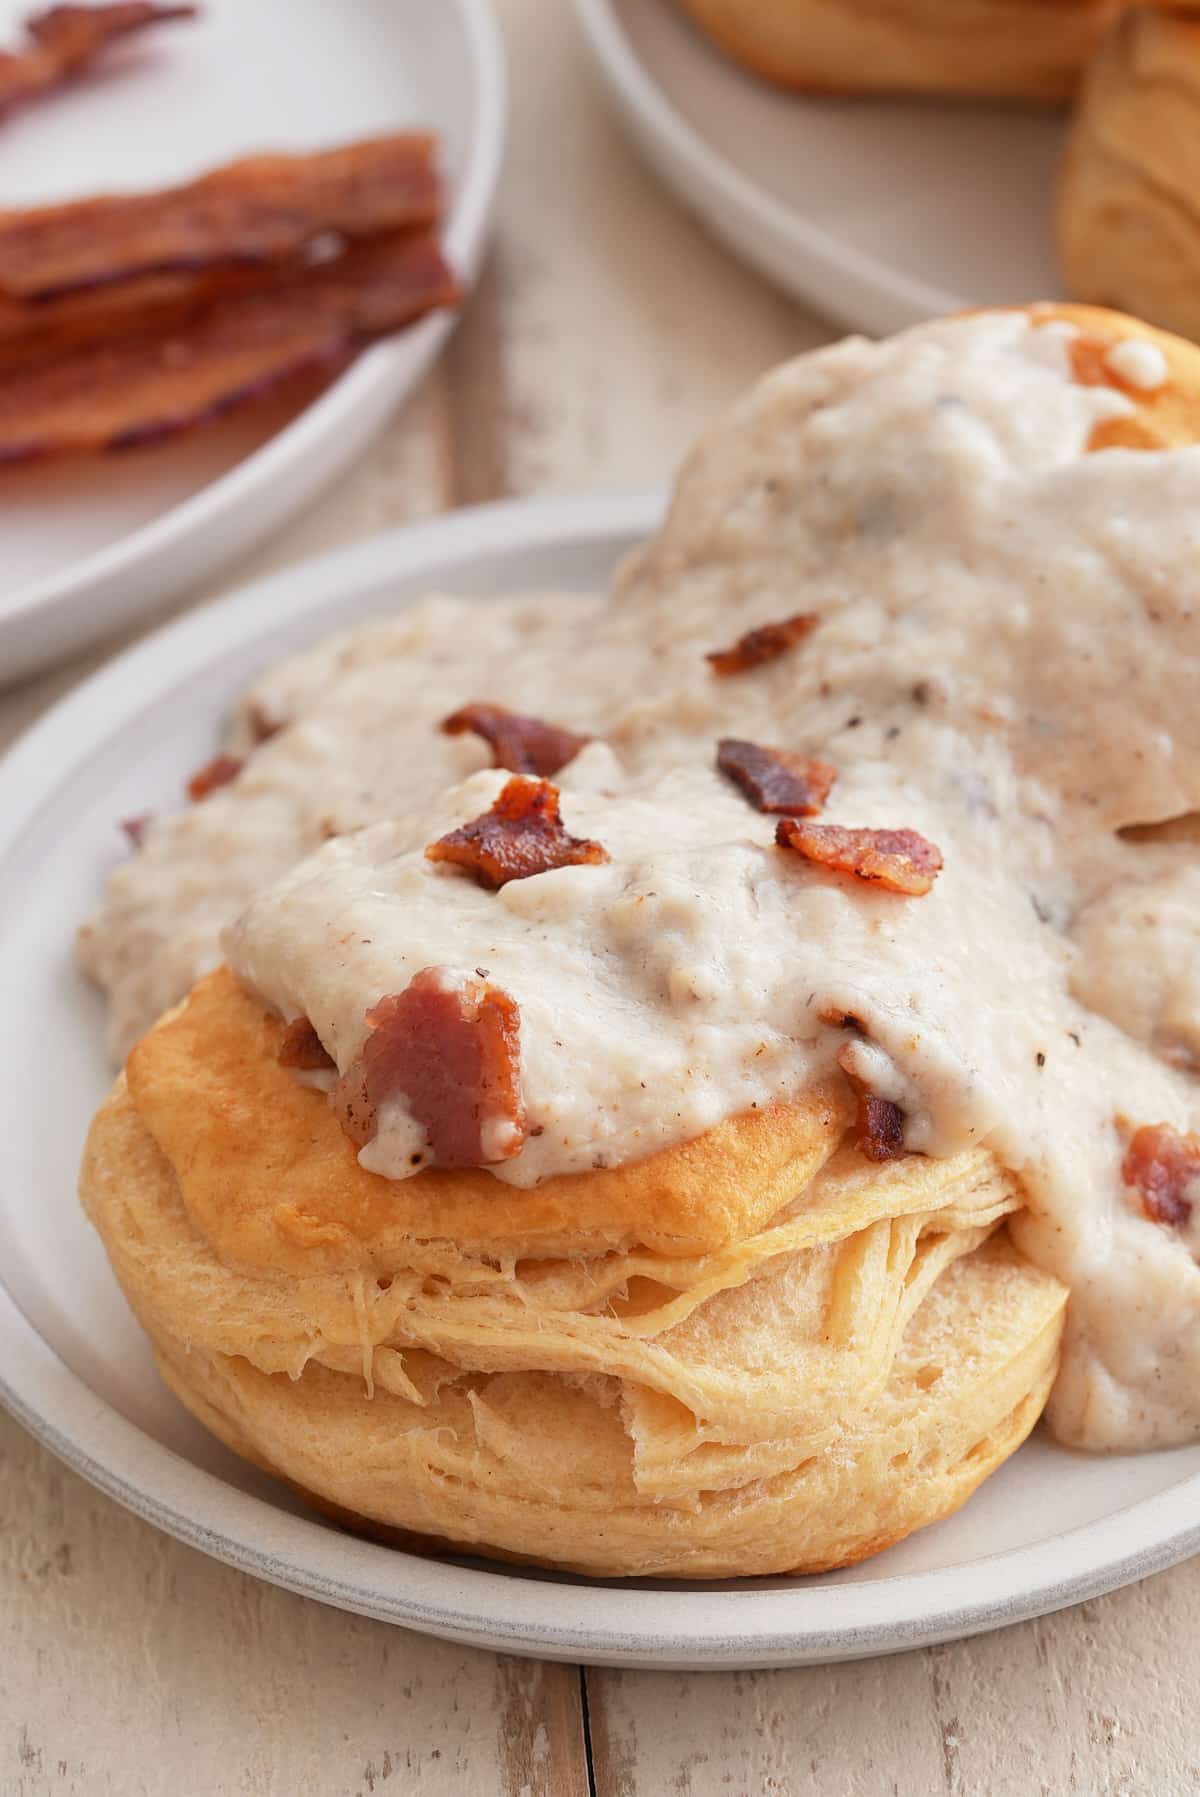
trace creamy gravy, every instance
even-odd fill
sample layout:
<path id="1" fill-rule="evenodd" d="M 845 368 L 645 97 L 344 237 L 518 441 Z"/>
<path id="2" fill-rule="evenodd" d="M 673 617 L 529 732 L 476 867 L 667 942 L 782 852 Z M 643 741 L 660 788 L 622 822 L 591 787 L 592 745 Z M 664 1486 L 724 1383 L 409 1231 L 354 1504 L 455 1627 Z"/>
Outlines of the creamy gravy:
<path id="1" fill-rule="evenodd" d="M 1008 314 L 940 322 L 877 346 L 854 340 L 789 365 L 765 381 L 690 457 L 662 532 L 621 574 L 611 601 L 432 602 L 295 658 L 247 695 L 228 746 L 245 751 L 263 717 L 288 726 L 253 752 L 239 780 L 184 815 L 154 823 L 84 936 L 84 961 L 112 994 L 114 1045 L 122 1047 L 220 955 L 219 930 L 253 899 L 225 946 L 240 973 L 287 1017 L 305 1011 L 343 1068 L 363 1040 L 365 1008 L 429 963 L 485 967 L 521 1004 L 525 1102 L 544 1130 L 495 1175 L 525 1185 L 553 1171 L 631 1159 L 812 1078 L 846 1041 L 819 1012 L 850 1010 L 867 1026 L 871 1083 L 903 1106 L 908 1147 L 939 1155 L 984 1140 L 1026 1180 L 1031 1207 L 1013 1228 L 1023 1248 L 1072 1286 L 1065 1360 L 1049 1414 L 1060 1436 L 1096 1448 L 1157 1445 L 1200 1433 L 1200 1275 L 1185 1238 L 1142 1217 L 1121 1187 L 1122 1121 L 1196 1127 L 1199 965 L 1196 843 L 1116 834 L 1200 809 L 1195 684 L 1200 664 L 1200 450 L 1084 453 L 1095 425 L 1130 408 L 1121 392 L 1071 381 L 1063 328 Z M 440 736 L 437 719 L 469 698 L 487 698 L 605 736 L 560 775 L 567 828 L 605 843 L 609 866 L 568 868 L 489 893 L 421 853 L 432 837 L 485 809 L 500 781 L 477 740 Z M 807 866 L 771 846 L 772 826 L 712 771 L 715 738 L 725 733 L 818 753 L 840 769 L 825 821 L 918 829 L 940 846 L 946 866 L 927 898 L 896 898 Z M 822 617 L 806 643 L 754 672 L 718 680 L 702 658 L 756 624 L 804 609 Z M 407 1172 L 413 1125 L 398 1105 L 364 1154 L 389 1176 Z M 1117 371 L 1158 379 L 1146 358 L 1123 356 Z"/>

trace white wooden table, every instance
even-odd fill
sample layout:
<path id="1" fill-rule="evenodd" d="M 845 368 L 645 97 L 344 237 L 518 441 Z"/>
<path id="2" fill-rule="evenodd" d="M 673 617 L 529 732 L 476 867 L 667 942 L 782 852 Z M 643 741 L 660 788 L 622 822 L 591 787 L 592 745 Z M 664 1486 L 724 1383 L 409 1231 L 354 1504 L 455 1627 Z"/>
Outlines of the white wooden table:
<path id="1" fill-rule="evenodd" d="M 1169 1793 L 1200 1790 L 1200 1561 L 1071 1612 L 966 1643 L 863 1664 L 775 1673 L 686 1675 L 596 1671 L 498 1658 L 351 1617 L 257 1583 L 170 1541 L 93 1491 L 0 1415 L 0 1797 L 235 1794 L 419 1793 L 421 1797 L 738 1797 L 742 1793 L 900 1794 Z M 698 426 L 764 368 L 830 334 L 738 267 L 663 195 L 631 155 L 603 108 L 560 0 L 501 0 L 514 78 L 513 137 L 494 257 L 446 358 L 417 399 L 337 487 L 222 580 L 222 587 L 381 527 L 455 505 L 531 491 L 662 482 Z M 0 741 L 6 740 L 117 645 L 0 697 Z"/>

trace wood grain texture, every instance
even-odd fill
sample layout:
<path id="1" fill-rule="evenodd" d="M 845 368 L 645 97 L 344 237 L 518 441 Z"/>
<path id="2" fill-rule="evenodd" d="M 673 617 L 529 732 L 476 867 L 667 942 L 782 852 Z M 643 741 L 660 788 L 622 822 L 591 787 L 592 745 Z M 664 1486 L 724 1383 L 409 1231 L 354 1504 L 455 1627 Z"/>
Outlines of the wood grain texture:
<path id="1" fill-rule="evenodd" d="M 123 1797 L 127 1793 L 285 1797 L 341 1793 L 354 1797 L 421 1792 L 421 1797 L 584 1796 L 582 1735 L 575 1668 L 505 1658 L 440 1643 L 317 1605 L 238 1574 L 167 1538 L 102 1498 L 54 1461 L 10 1420 L 0 1415 L 0 1639 L 0 1791 L 7 1797 Z"/>
<path id="2" fill-rule="evenodd" d="M 579 1672 L 458 1649 L 314 1605 L 205 1560 L 116 1509 L 0 1416 L 0 1797 L 293 1797 L 518 1797 L 587 1797 Z M 373 447 L 293 523 L 224 573 L 214 592 L 387 526 L 453 505 L 539 490 L 660 483 L 703 423 L 770 364 L 824 339 L 825 330 L 740 268 L 660 192 L 623 143 L 601 100 L 561 0 L 498 0 L 513 69 L 513 135 L 493 259 L 439 368 Z M 687 1675 L 592 1671 L 587 1679 L 596 1797 L 771 1797 L 1011 1796 L 1162 1797 L 1200 1790 L 1198 1562 L 1123 1593 L 992 1637 L 871 1663 L 773 1673 Z M 0 698 L 1 744 L 120 644 L 115 643 Z"/>
<path id="3" fill-rule="evenodd" d="M 945 1793 L 947 1797 L 1151 1797 L 1200 1791 L 1200 1726 L 1194 1701 L 1200 1660 L 1194 1621 L 1200 1601 L 1200 1560 L 1153 1579 L 1044 1619 L 967 1641 L 885 1659 L 824 1668 L 702 1676 L 593 1670 L 589 1675 L 590 1718 L 598 1797 L 725 1797 L 726 1792 L 786 1793 L 788 1797 L 909 1797 L 909 1793 Z"/>

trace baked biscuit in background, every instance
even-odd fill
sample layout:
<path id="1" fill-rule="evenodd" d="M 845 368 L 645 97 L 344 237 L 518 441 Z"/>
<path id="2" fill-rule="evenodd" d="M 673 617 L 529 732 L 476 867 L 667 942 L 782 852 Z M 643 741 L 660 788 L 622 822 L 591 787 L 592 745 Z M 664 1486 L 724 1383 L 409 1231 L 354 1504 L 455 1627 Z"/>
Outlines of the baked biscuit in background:
<path id="1" fill-rule="evenodd" d="M 683 10 L 727 55 L 774 84 L 803 91 L 849 94 L 897 93 L 991 97 L 1062 103 L 1075 92 L 1081 71 L 1114 7 L 1114 0 L 908 0 L 908 4 L 880 7 L 875 0 L 678 0 Z"/>
<path id="2" fill-rule="evenodd" d="M 1056 211 L 1059 262 L 1065 285 L 1079 298 L 1126 309 L 1185 337 L 1200 338 L 1200 8 L 1138 8 L 1126 12 L 1105 38 L 1088 70 L 1062 165 Z"/>

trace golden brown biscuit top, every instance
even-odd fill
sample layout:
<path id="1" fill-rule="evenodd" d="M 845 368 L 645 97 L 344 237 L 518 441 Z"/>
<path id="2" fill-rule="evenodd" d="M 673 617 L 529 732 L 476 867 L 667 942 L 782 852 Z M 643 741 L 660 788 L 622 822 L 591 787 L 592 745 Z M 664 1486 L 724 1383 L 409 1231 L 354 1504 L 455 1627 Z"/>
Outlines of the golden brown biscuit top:
<path id="1" fill-rule="evenodd" d="M 504 1186 L 484 1170 L 431 1168 L 404 1182 L 392 1182 L 362 1168 L 322 1094 L 299 1086 L 277 1060 L 285 1026 L 240 987 L 227 968 L 200 981 L 188 1001 L 147 1035 L 128 1057 L 127 1076 L 134 1104 L 177 1176 L 192 1223 L 225 1262 L 294 1273 L 363 1268 L 380 1275 L 403 1264 L 411 1238 L 449 1238 L 463 1248 L 505 1256 L 582 1252 L 635 1243 L 677 1252 L 702 1251 L 757 1229 L 806 1185 L 837 1145 L 852 1115 L 848 1091 L 832 1083 L 791 1104 L 735 1116 L 700 1138 L 623 1167 L 548 1180 L 529 1191 Z"/>

